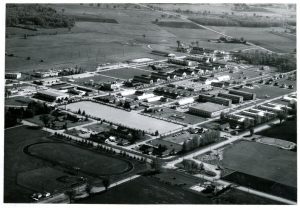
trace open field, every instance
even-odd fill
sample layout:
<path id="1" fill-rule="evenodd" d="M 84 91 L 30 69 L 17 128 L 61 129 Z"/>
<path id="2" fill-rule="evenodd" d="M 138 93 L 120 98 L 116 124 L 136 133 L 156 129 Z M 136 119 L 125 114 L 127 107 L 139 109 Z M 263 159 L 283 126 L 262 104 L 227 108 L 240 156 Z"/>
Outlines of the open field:
<path id="1" fill-rule="evenodd" d="M 120 69 L 105 71 L 99 72 L 100 74 L 105 75 L 122 79 L 130 79 L 134 77 L 136 74 L 136 76 L 145 74 L 146 75 L 150 74 L 152 72 L 148 71 L 144 71 L 139 69 L 131 68 L 120 68 Z"/>
<path id="2" fill-rule="evenodd" d="M 297 121 L 295 120 L 289 120 L 287 121 L 286 121 L 280 125 L 274 126 L 269 129 L 256 133 L 259 135 L 265 136 L 273 138 L 277 138 L 297 143 Z"/>
<path id="3" fill-rule="evenodd" d="M 131 170 L 132 165 L 128 162 L 120 159 L 107 156 L 91 151 L 67 144 L 61 143 L 53 143 L 49 142 L 47 143 L 35 144 L 28 146 L 28 153 L 32 155 L 51 162 L 64 165 L 65 167 L 72 168 L 78 167 L 83 173 L 85 173 L 96 176 L 106 175 L 121 174 Z"/>
<path id="4" fill-rule="evenodd" d="M 297 185 L 296 179 L 297 175 L 296 166 L 297 162 L 296 157 L 296 153 L 288 151 L 283 150 L 275 147 L 262 144 L 254 142 L 242 141 L 225 148 L 223 155 L 224 157 L 221 163 L 224 167 L 240 172 L 272 181 L 274 182 L 293 187 Z"/>
<path id="5" fill-rule="evenodd" d="M 288 38 L 280 36 L 271 33 L 269 32 L 273 29 L 271 28 L 258 28 L 236 27 L 221 27 L 213 26 L 215 27 L 210 27 L 212 28 L 227 35 L 234 37 L 239 38 L 243 37 L 246 40 L 260 46 L 268 49 L 275 52 L 282 53 L 289 53 L 293 51 L 296 47 L 296 40 L 292 40 Z"/>
<path id="6" fill-rule="evenodd" d="M 106 192 L 98 195 L 95 195 L 89 198 L 78 201 L 78 203 L 86 203 L 93 204 L 91 203 L 104 204 L 166 204 L 209 204 L 211 203 L 210 199 L 209 199 L 197 194 L 183 190 L 180 188 L 175 186 L 171 186 L 160 182 L 152 178 L 148 177 L 141 177 L 129 182 L 125 183 Z"/>
<path id="7" fill-rule="evenodd" d="M 76 112 L 78 109 L 85 110 L 86 114 L 100 118 L 112 122 L 120 124 L 127 126 L 131 128 L 139 129 L 155 133 L 156 129 L 160 133 L 164 133 L 183 127 L 176 124 L 163 121 L 141 115 L 136 112 L 132 111 L 130 112 L 104 105 L 88 101 L 83 101 L 75 103 L 68 104 L 66 108 Z"/>

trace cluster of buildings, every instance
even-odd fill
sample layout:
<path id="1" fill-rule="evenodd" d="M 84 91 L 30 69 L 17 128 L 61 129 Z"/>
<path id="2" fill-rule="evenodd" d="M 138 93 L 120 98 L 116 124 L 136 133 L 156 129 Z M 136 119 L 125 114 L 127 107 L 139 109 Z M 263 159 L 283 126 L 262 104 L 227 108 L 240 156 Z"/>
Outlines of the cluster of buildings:
<path id="1" fill-rule="evenodd" d="M 68 68 L 53 70 L 51 69 L 47 71 L 34 71 L 32 74 L 33 77 L 40 78 L 46 78 L 53 77 L 64 76 L 76 74 L 82 73 L 82 69 L 80 68 L 74 67 L 76 68 Z"/>
<path id="2" fill-rule="evenodd" d="M 165 86 L 161 87 L 158 87 L 153 91 L 155 94 L 165 96 L 163 97 L 175 99 L 182 97 L 187 97 L 193 95 L 193 91 L 185 89 L 179 89 L 178 87 L 174 87 Z"/>
<path id="3" fill-rule="evenodd" d="M 189 112 L 193 114 L 205 117 L 214 117 L 218 116 L 223 112 L 227 112 L 229 111 L 232 104 L 237 104 L 241 103 L 245 100 L 253 100 L 256 98 L 256 94 L 243 91 L 229 90 L 229 92 L 227 93 L 219 93 L 214 95 L 212 94 L 199 94 L 198 99 L 200 103 L 189 107 Z"/>
<path id="4" fill-rule="evenodd" d="M 254 126 L 253 125 L 262 123 L 270 120 L 275 118 L 281 113 L 285 112 L 288 108 L 285 106 L 281 104 L 271 103 L 267 103 L 260 105 L 253 108 L 250 108 L 237 113 L 234 113 L 224 114 L 223 119 L 224 120 L 230 123 L 234 126 L 239 127 L 243 127 L 246 120 L 247 121 L 248 121 L 250 125 Z"/>
<path id="5" fill-rule="evenodd" d="M 17 72 L 19 73 L 5 73 L 5 79 L 20 79 L 21 77 L 21 73 Z"/>

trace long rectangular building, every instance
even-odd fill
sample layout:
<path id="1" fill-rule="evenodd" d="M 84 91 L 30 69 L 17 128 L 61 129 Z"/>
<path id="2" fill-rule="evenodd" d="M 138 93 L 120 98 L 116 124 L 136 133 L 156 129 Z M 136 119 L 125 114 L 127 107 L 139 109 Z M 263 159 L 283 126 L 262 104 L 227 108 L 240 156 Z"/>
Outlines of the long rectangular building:
<path id="1" fill-rule="evenodd" d="M 41 99 L 44 100 L 49 101 L 64 100 L 69 98 L 69 95 L 61 92 L 57 90 L 53 89 L 46 89 L 48 90 L 43 90 L 39 91 L 36 93 L 36 97 Z"/>
<path id="2" fill-rule="evenodd" d="M 232 104 L 232 100 L 230 99 L 219 97 L 212 95 L 208 95 L 200 94 L 198 99 L 200 100 L 198 101 L 205 102 L 210 102 L 226 106 L 231 106 Z"/>
<path id="3" fill-rule="evenodd" d="M 134 76 L 134 77 L 132 81 L 135 83 L 139 82 L 141 83 L 152 84 L 154 82 L 152 77 L 148 75 L 141 75 L 139 76 Z"/>
<path id="4" fill-rule="evenodd" d="M 256 94 L 254 93 L 252 93 L 244 91 L 235 90 L 231 89 L 230 91 L 229 89 L 229 94 L 231 94 L 235 95 L 242 96 L 244 100 L 255 100 L 256 98 Z"/>
<path id="5" fill-rule="evenodd" d="M 224 98 L 231 99 L 233 104 L 238 103 L 242 103 L 243 101 L 243 96 L 236 95 L 232 94 L 223 93 L 219 93 L 218 96 Z"/>
<path id="6" fill-rule="evenodd" d="M 197 104 L 189 107 L 189 111 L 192 115 L 193 114 L 205 117 L 214 117 L 221 116 L 219 115 L 223 112 L 228 112 L 229 110 L 230 109 L 226 106 L 221 105 L 213 103 L 207 102 L 205 103 Z"/>

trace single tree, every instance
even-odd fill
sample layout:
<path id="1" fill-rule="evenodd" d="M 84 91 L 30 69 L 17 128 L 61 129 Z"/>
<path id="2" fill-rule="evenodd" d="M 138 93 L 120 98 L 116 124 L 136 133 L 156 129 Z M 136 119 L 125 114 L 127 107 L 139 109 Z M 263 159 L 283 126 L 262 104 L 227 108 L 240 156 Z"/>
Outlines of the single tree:
<path id="1" fill-rule="evenodd" d="M 106 191 L 110 185 L 111 182 L 110 177 L 105 177 L 102 181 L 103 184 L 105 188 Z"/>

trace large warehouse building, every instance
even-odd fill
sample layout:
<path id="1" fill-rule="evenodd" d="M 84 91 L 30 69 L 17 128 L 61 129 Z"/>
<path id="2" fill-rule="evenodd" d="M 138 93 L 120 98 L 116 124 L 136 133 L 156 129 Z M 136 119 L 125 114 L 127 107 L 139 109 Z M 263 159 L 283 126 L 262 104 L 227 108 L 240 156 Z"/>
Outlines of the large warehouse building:
<path id="1" fill-rule="evenodd" d="M 48 101 L 52 101 L 68 99 L 69 97 L 69 95 L 61 92 L 57 90 L 52 89 L 48 89 L 46 90 L 42 90 L 37 92 L 36 95 L 37 98 Z"/>
<path id="2" fill-rule="evenodd" d="M 256 95 L 257 94 L 248 92 L 236 90 L 231 89 L 230 91 L 229 89 L 229 94 L 237 95 L 242 96 L 244 100 L 254 100 L 256 99 Z"/>
<path id="3" fill-rule="evenodd" d="M 219 115 L 223 112 L 228 112 L 229 110 L 229 108 L 225 106 L 213 103 L 207 102 L 205 103 L 197 104 L 193 106 L 189 107 L 189 111 L 192 115 L 193 114 L 205 117 L 214 117 L 221 116 Z"/>

